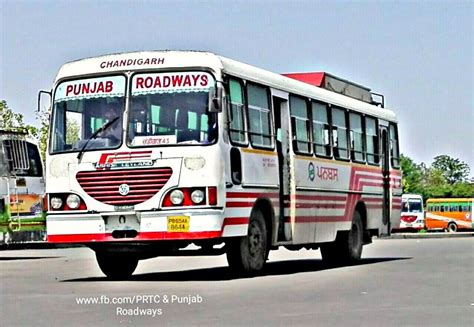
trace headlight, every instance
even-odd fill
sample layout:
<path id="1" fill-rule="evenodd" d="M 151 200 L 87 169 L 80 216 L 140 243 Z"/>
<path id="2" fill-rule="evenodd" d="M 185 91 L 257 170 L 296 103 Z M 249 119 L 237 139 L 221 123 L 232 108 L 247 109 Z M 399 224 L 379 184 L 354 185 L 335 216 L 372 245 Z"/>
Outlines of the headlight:
<path id="1" fill-rule="evenodd" d="M 175 190 L 171 192 L 170 197 L 171 202 L 175 205 L 177 205 L 182 204 L 182 203 L 184 199 L 184 195 L 182 191 L 180 190 Z"/>
<path id="2" fill-rule="evenodd" d="M 204 192 L 200 190 L 194 190 L 191 195 L 191 198 L 194 203 L 197 204 L 201 203 L 204 199 Z"/>
<path id="3" fill-rule="evenodd" d="M 66 200 L 67 205 L 72 209 L 76 209 L 78 208 L 80 204 L 80 199 L 78 195 L 72 194 L 68 195 L 68 196 Z"/>
<path id="4" fill-rule="evenodd" d="M 63 204 L 63 202 L 61 198 L 57 197 L 53 197 L 50 199 L 51 207 L 56 210 L 61 208 Z"/>

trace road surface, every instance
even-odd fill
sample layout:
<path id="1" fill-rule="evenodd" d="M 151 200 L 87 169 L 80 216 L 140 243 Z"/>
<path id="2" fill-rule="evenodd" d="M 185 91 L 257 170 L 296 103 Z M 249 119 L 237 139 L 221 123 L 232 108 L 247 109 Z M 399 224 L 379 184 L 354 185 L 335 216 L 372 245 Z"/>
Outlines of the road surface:
<path id="1" fill-rule="evenodd" d="M 236 278 L 227 268 L 225 256 L 211 257 L 169 257 L 150 259 L 140 263 L 133 277 L 126 281 L 109 281 L 105 279 L 96 264 L 93 252 L 86 248 L 0 251 L 0 326 L 138 326 L 142 325 L 177 326 L 201 325 L 214 326 L 408 326 L 474 326 L 474 237 L 443 239 L 396 239 L 378 240 L 364 248 L 363 259 L 359 265 L 339 268 L 329 268 L 322 263 L 319 251 L 302 250 L 297 252 L 282 250 L 271 252 L 265 275 L 251 278 Z"/>

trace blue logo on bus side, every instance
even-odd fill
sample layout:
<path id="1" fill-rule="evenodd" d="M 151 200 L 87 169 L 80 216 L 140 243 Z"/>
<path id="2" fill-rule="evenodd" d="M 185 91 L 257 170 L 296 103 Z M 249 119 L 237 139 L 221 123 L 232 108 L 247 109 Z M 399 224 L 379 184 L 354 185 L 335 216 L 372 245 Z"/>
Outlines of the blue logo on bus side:
<path id="1" fill-rule="evenodd" d="M 310 181 L 314 181 L 315 177 L 315 168 L 313 163 L 311 161 L 308 166 L 308 176 L 310 180 Z"/>

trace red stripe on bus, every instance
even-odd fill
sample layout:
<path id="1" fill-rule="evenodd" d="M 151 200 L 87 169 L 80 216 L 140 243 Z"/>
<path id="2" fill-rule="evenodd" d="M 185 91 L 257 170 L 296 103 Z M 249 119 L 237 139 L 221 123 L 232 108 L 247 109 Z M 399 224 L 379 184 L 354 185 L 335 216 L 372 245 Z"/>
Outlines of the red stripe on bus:
<path id="1" fill-rule="evenodd" d="M 349 221 L 352 219 L 348 219 L 344 216 L 296 216 L 295 219 L 295 223 L 303 223 L 324 222 L 342 222 Z M 287 216 L 286 218 L 285 216 L 285 223 L 291 223 L 291 218 Z"/>
<path id="2" fill-rule="evenodd" d="M 249 222 L 249 218 L 247 217 L 226 217 L 224 220 L 223 227 L 230 225 L 237 225 L 248 224 Z"/>
<path id="3" fill-rule="evenodd" d="M 325 195 L 310 195 L 294 194 L 292 195 L 291 196 L 291 200 L 316 200 L 335 201 L 345 201 L 347 200 L 347 196 L 343 196 Z"/>
<path id="4" fill-rule="evenodd" d="M 260 198 L 264 197 L 273 198 L 279 198 L 279 193 L 262 193 L 242 192 L 227 192 L 226 194 L 227 198 Z"/>
<path id="5" fill-rule="evenodd" d="M 255 202 L 246 202 L 240 201 L 237 201 L 233 202 L 226 202 L 226 207 L 231 208 L 249 208 L 253 207 L 254 203 Z"/>
<path id="6" fill-rule="evenodd" d="M 157 240 L 197 239 L 217 238 L 222 236 L 222 230 L 217 231 L 187 232 L 144 232 L 140 233 L 134 238 L 113 238 L 111 234 L 76 234 L 54 235 L 48 235 L 47 239 L 49 243 L 76 243 L 99 242 L 111 242 L 134 241 Z"/>
<path id="7" fill-rule="evenodd" d="M 309 203 L 296 203 L 296 208 L 313 208 L 332 209 L 344 209 L 346 206 L 346 204 L 335 204 L 325 203 L 321 204 Z"/>

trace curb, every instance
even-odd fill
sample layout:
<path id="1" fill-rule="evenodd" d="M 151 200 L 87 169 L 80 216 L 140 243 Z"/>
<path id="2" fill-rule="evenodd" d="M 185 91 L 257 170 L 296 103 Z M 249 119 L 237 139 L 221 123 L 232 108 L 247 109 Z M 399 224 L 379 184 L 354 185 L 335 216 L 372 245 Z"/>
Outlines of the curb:
<path id="1" fill-rule="evenodd" d="M 454 233 L 442 232 L 431 232 L 429 233 L 395 233 L 388 236 L 383 236 L 378 239 L 429 239 L 450 238 L 455 238 L 472 237 L 474 236 L 474 232 L 458 232 Z"/>

